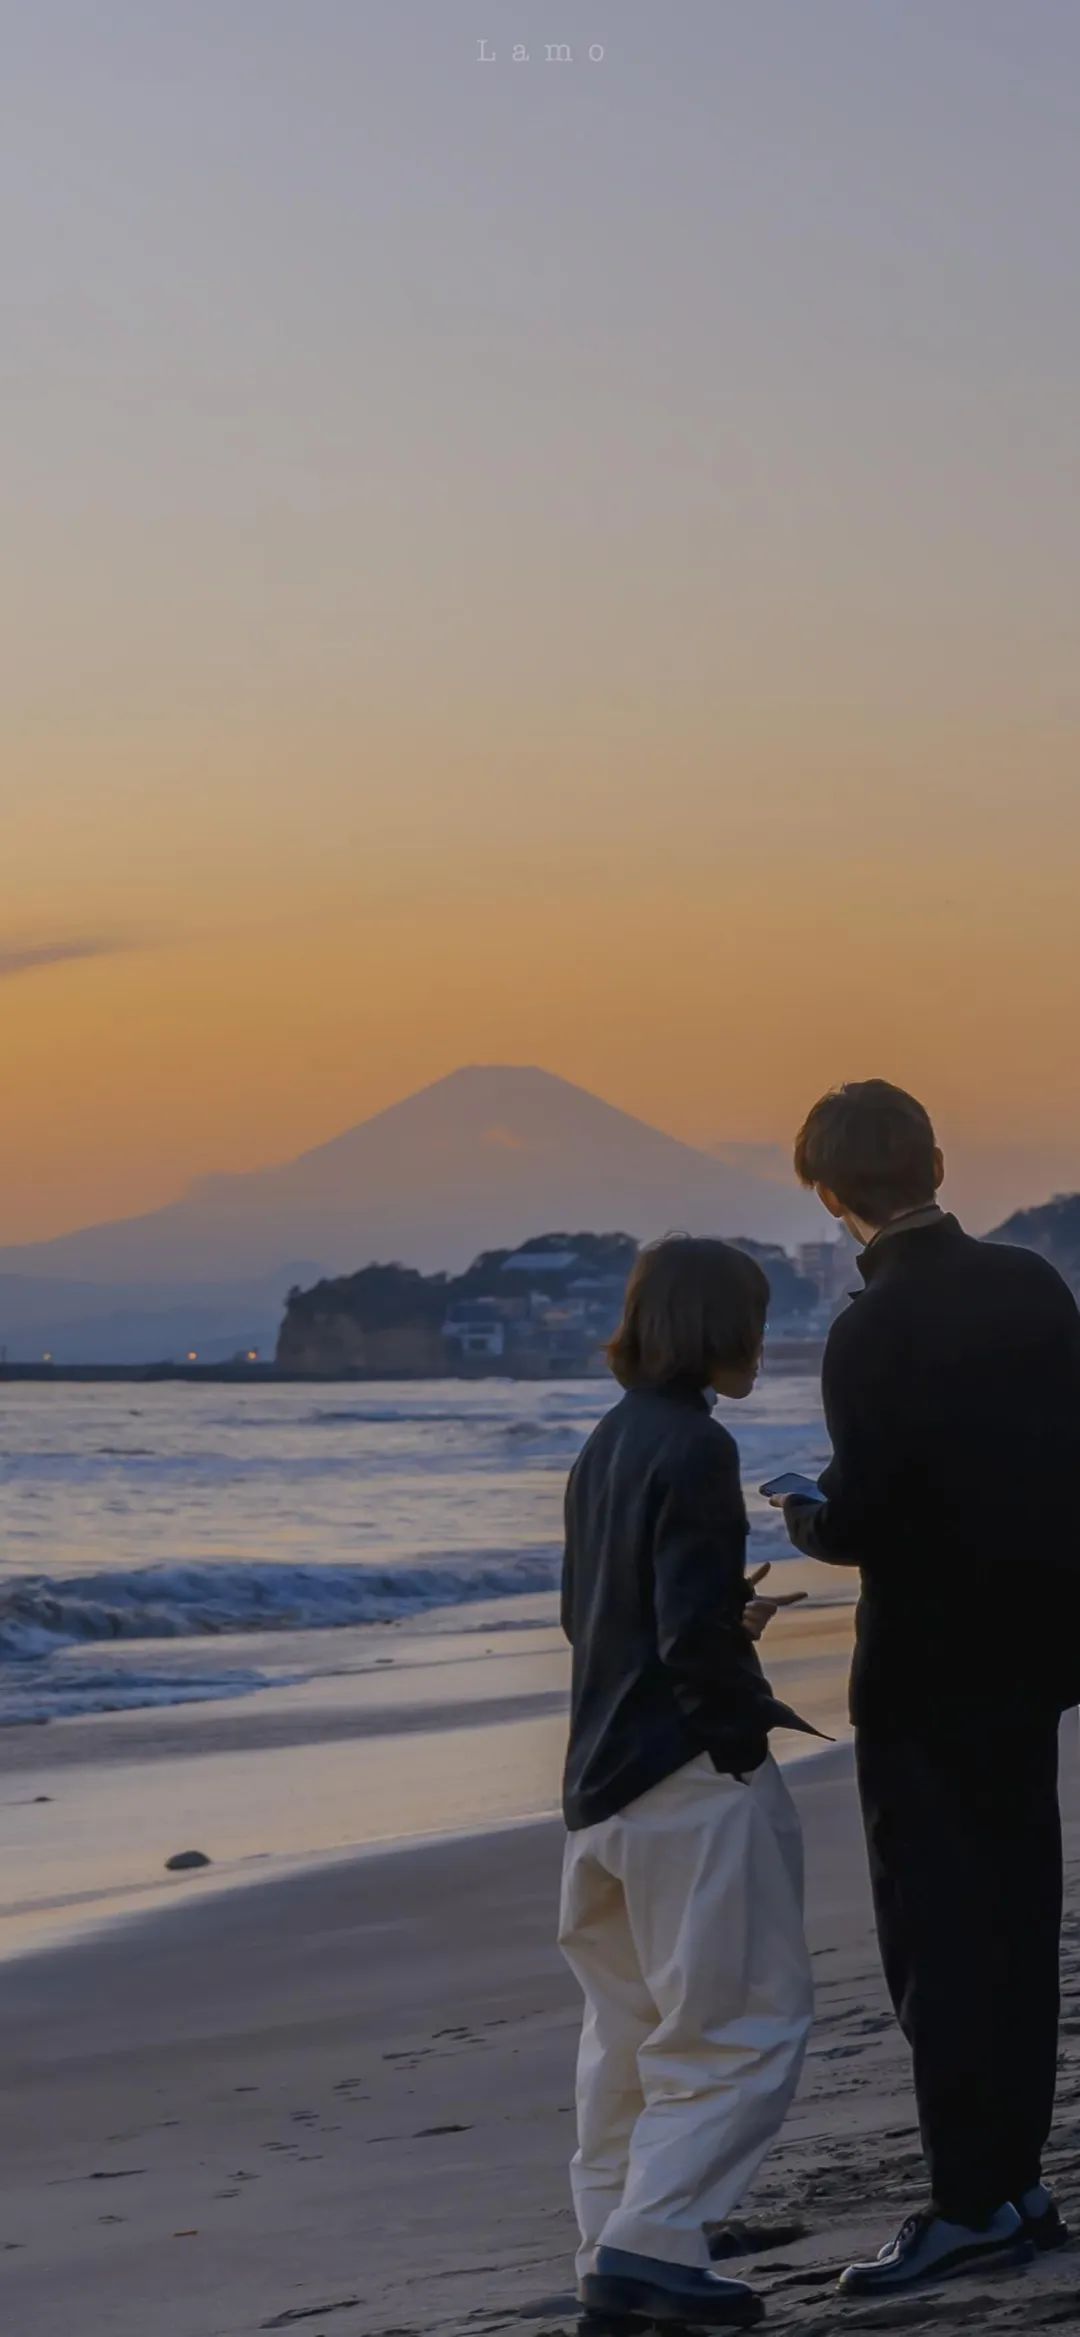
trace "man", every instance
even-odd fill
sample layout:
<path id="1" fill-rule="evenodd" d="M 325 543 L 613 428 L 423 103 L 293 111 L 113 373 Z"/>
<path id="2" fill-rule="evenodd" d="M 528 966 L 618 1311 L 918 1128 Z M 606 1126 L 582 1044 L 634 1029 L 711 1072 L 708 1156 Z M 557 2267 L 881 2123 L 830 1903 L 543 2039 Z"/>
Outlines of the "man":
<path id="1" fill-rule="evenodd" d="M 804 1555 L 861 1568 L 851 1708 L 878 1932 L 888 1988 L 913 2056 L 915 2090 L 933 2197 L 872 2263 L 849 2267 L 843 2287 L 882 2294 L 977 2267 L 1018 2262 L 1068 2236 L 1041 2176 L 1056 2081 L 1062 1873 L 1056 1766 L 1060 1713 L 1080 1697 L 1080 1542 L 1073 1519 L 1080 1476 L 1080 1313 L 1064 1281 L 1036 1254 L 971 1239 L 936 1202 L 945 1171 L 928 1114 L 909 1094 L 878 1079 L 846 1086 L 817 1102 L 796 1140 L 796 1173 L 861 1244 L 864 1290 L 831 1328 L 822 1379 L 833 1457 L 820 1482 L 824 1500 L 783 1503 L 790 1539 Z"/>

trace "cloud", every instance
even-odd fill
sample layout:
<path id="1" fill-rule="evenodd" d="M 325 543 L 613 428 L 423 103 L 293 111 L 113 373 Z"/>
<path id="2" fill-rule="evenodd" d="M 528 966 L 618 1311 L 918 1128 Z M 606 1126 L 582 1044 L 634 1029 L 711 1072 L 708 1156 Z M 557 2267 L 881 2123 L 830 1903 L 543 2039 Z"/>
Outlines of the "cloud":
<path id="1" fill-rule="evenodd" d="M 0 938 L 0 980 L 53 965 L 111 955 L 126 946 L 123 942 L 101 936 L 85 936 L 34 943 L 6 943 Z"/>

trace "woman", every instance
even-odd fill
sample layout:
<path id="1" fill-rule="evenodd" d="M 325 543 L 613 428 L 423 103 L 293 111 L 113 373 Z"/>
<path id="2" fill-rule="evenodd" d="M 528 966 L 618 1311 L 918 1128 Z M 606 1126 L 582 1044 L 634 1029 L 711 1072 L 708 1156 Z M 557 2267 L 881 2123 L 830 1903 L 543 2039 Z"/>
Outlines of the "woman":
<path id="1" fill-rule="evenodd" d="M 769 1285 L 755 1261 L 724 1242 L 677 1237 L 645 1250 L 637 1260 L 609 1360 L 626 1393 L 587 1441 L 567 1484 L 563 1624 L 573 1648 L 572 1716 L 564 1792 L 567 1839 L 560 1942 L 586 1997 L 577 2089 L 579 2145 L 571 2176 L 581 2239 L 577 2270 L 587 2313 L 750 2327 L 765 2310 L 749 2286 L 712 2273 L 704 2227 L 730 2215 L 783 2121 L 798 2080 L 813 2008 L 802 1912 L 802 1849 L 798 1817 L 767 1743 L 772 1726 L 807 1727 L 773 1698 L 752 1644 L 783 1600 L 755 1599 L 744 1569 L 747 1527 L 735 1442 L 711 1414 L 717 1396 L 749 1396 L 760 1368 Z"/>

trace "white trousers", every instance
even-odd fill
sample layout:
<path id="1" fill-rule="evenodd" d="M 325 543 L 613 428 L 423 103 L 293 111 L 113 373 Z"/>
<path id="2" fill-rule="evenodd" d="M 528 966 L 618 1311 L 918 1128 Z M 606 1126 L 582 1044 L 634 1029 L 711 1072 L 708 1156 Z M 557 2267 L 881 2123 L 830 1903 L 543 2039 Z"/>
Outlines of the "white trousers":
<path id="1" fill-rule="evenodd" d="M 592 2270 L 600 2243 L 675 2263 L 706 2266 L 709 2259 L 703 2226 L 723 2221 L 739 2203 L 784 2119 L 798 2082 L 813 2010 L 811 1971 L 803 1924 L 803 1864 L 800 1819 L 772 1756 L 744 1783 L 719 1775 L 704 1755 L 609 1820 L 567 1838 L 559 1941 L 586 1997 L 577 2080 L 578 2149 L 570 2174 L 580 2234 L 578 2277 Z"/>

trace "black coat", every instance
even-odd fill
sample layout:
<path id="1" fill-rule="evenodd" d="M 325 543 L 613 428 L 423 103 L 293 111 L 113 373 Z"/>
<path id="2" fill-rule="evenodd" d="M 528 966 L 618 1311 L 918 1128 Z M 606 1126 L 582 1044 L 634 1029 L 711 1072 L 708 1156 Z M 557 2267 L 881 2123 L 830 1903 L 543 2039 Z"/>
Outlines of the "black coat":
<path id="1" fill-rule="evenodd" d="M 563 1791 L 567 1826 L 575 1831 L 610 1817 L 704 1751 L 724 1773 L 742 1775 L 761 1764 L 772 1725 L 805 1726 L 774 1700 L 742 1620 L 748 1593 L 745 1575 L 747 1524 L 736 1446 L 698 1390 L 676 1387 L 628 1393 L 597 1426 L 572 1469 L 567 1490 L 562 1620 L 573 1650 L 571 1730 Z"/>
<path id="2" fill-rule="evenodd" d="M 862 1583 L 852 1684 L 852 1716 L 857 1726 L 894 1733 L 965 1726 L 970 1718 L 1020 1718 L 1026 1710 L 1080 1701 L 1080 1314 L 1069 1289 L 1048 1262 L 1025 1250 L 974 1240 L 947 1215 L 877 1239 L 859 1260 L 866 1287 L 831 1328 L 822 1386 L 834 1457 L 821 1478 L 826 1505 L 786 1504 L 791 1539 L 804 1554 L 861 1568 Z"/>

